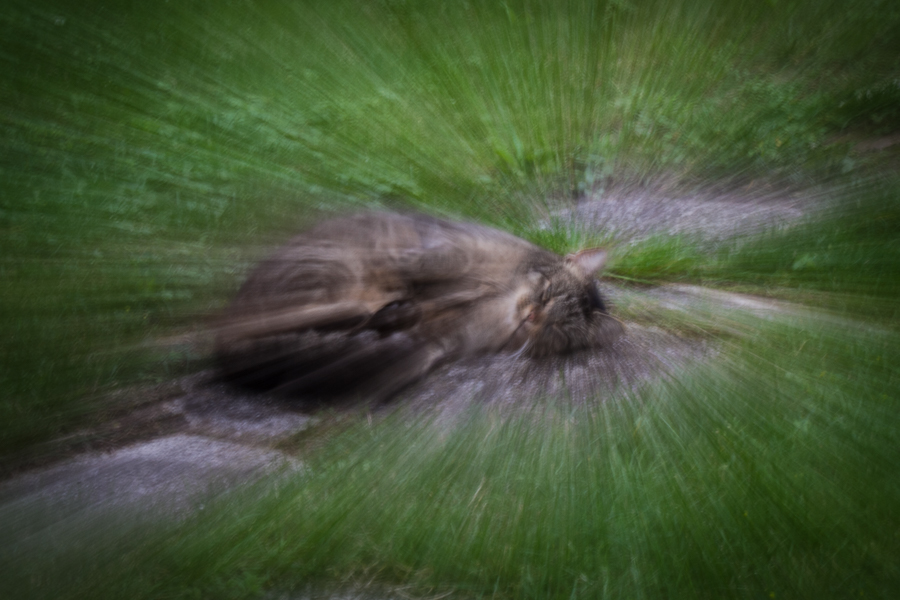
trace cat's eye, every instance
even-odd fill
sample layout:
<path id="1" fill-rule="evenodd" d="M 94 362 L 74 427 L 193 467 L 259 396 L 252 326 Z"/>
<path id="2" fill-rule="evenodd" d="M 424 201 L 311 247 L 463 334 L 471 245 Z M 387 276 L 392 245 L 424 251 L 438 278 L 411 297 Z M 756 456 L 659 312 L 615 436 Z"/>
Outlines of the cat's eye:
<path id="1" fill-rule="evenodd" d="M 540 304 L 545 305 L 553 298 L 553 292 L 548 281 L 548 285 L 546 285 L 541 293 L 540 298 Z"/>

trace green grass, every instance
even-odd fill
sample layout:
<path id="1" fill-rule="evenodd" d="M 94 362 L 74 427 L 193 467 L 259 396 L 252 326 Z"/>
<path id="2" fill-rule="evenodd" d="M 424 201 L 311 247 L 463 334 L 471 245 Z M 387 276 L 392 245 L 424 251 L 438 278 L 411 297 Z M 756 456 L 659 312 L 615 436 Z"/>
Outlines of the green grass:
<path id="1" fill-rule="evenodd" d="M 6 454 L 67 430 L 97 409 L 102 390 L 129 381 L 166 377 L 184 362 L 123 350 L 196 320 L 196 314 L 220 308 L 250 262 L 318 213 L 360 205 L 411 206 L 437 213 L 481 219 L 528 236 L 547 205 L 604 185 L 610 178 L 638 181 L 663 174 L 689 183 L 721 178 L 782 180 L 796 184 L 836 175 L 852 166 L 847 144 L 828 144 L 830 137 L 848 127 L 874 133 L 896 126 L 897 10 L 888 2 L 845 11 L 840 3 L 707 3 L 687 0 L 678 3 L 478 2 L 440 6 L 415 2 L 243 4 L 172 6 L 160 3 L 7 3 L 1 13 L 3 70 L 0 241 L 3 276 L 3 423 L 0 446 Z M 639 278 L 684 275 L 701 257 L 671 260 L 667 240 L 659 240 L 632 251 L 622 275 Z"/>
<path id="2" fill-rule="evenodd" d="M 898 586 L 896 451 L 897 292 L 900 260 L 896 148 L 867 155 L 851 146 L 900 129 L 900 11 L 893 2 L 605 1 L 337 2 L 10 2 L 0 11 L 0 462 L 35 453 L 39 444 L 104 418 L 116 388 L 171 378 L 206 364 L 190 345 L 160 346 L 156 340 L 201 327 L 226 301 L 252 263 L 305 224 L 327 213 L 363 207 L 407 208 L 488 222 L 560 252 L 607 243 L 615 249 L 612 275 L 640 284 L 685 281 L 785 297 L 862 319 L 851 326 L 822 321 L 744 324 L 757 337 L 725 343 L 722 360 L 596 405 L 570 406 L 558 397 L 524 402 L 522 414 L 474 413 L 447 431 L 400 413 L 371 429 L 362 423 L 309 454 L 306 474 L 162 532 L 110 538 L 15 568 L 35 596 L 244 597 L 306 585 L 410 586 L 415 593 L 516 597 L 888 597 Z M 687 237 L 654 237 L 632 245 L 550 216 L 585 193 L 662 180 L 677 182 L 682 189 L 766 186 L 826 189 L 836 208 L 797 228 L 738 240 L 712 250 Z M 75 578 L 71 588 L 57 587 L 66 572 Z"/>
<path id="3" fill-rule="evenodd" d="M 318 214 L 358 206 L 412 207 L 442 214 L 480 219 L 528 236 L 548 207 L 612 181 L 642 181 L 662 175 L 695 185 L 710 181 L 764 179 L 798 186 L 833 178 L 866 163 L 838 138 L 893 131 L 898 123 L 898 10 L 888 1 L 847 8 L 840 2 L 682 2 L 470 2 L 438 6 L 430 2 L 309 3 L 107 3 L 8 2 L 0 12 L 2 78 L 0 130 L 0 265 L 6 285 L 2 298 L 2 453 L 12 452 L 63 432 L 97 409 L 102 390 L 130 381 L 164 378 L 182 363 L 121 350 L 196 321 L 196 314 L 220 307 L 250 262 Z M 667 240 L 632 249 L 623 275 L 637 278 L 685 275 L 687 262 L 665 258 Z"/>
<path id="4" fill-rule="evenodd" d="M 900 186 L 895 178 L 878 177 L 842 184 L 821 199 L 825 206 L 816 215 L 786 229 L 741 236 L 710 249 L 709 244 L 686 236 L 657 235 L 641 241 L 635 252 L 621 256 L 614 266 L 613 276 L 626 280 L 638 278 L 653 281 L 692 281 L 720 287 L 740 287 L 744 291 L 767 293 L 780 289 L 785 294 L 798 298 L 803 291 L 860 298 L 857 309 L 865 309 L 866 304 L 890 306 L 900 290 L 896 275 L 900 270 Z M 895 321 L 896 315 L 889 311 L 883 315 L 889 321 Z"/>
<path id="5" fill-rule="evenodd" d="M 880 180 L 843 188 L 837 198 L 837 206 L 815 220 L 793 231 L 765 236 L 723 253 L 722 262 L 717 268 L 721 276 L 758 285 L 785 285 L 876 298 L 894 298 L 898 292 L 896 274 L 900 268 L 900 188 L 895 180 Z"/>
<path id="6" fill-rule="evenodd" d="M 727 345 L 727 356 L 588 405 L 547 398 L 504 409 L 472 407 L 454 422 L 399 411 L 374 425 L 363 419 L 333 437 L 299 474 L 238 495 L 167 531 L 114 536 L 55 563 L 22 555 L 15 570 L 39 597 L 257 597 L 266 592 L 362 586 L 377 594 L 394 589 L 425 596 L 451 591 L 462 597 L 539 598 L 597 597 L 734 598 L 788 597 L 810 598 L 891 597 L 900 579 L 895 560 L 900 547 L 900 487 L 896 482 L 898 416 L 895 380 L 900 348 L 896 334 L 860 330 L 860 323 L 827 324 L 816 316 L 778 323 L 738 315 L 751 335 Z"/>

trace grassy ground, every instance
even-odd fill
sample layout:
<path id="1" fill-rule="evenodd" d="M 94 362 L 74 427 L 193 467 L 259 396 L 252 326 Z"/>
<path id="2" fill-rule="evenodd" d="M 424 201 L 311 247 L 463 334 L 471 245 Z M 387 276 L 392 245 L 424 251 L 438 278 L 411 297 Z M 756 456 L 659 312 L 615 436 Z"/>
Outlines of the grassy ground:
<path id="1" fill-rule="evenodd" d="M 427 2 L 242 4 L 85 3 L 6 3 L 2 11 L 2 176 L 0 180 L 0 264 L 6 284 L 2 299 L 2 451 L 6 454 L 59 434 L 94 414 L 103 390 L 126 381 L 165 377 L 193 359 L 188 352 L 149 357 L 140 342 L 197 322 L 197 314 L 220 308 L 248 263 L 318 213 L 359 205 L 413 206 L 432 212 L 481 219 L 529 236 L 546 206 L 603 186 L 611 179 L 636 182 L 663 175 L 687 185 L 761 180 L 796 186 L 859 173 L 867 161 L 853 154 L 847 141 L 893 131 L 899 122 L 897 9 L 889 1 L 846 9 L 841 3 L 682 2 L 460 3 L 439 8 Z M 703 264 L 673 263 L 659 244 L 630 249 L 628 276 L 676 278 Z M 797 250 L 785 239 L 768 250 L 780 261 Z M 562 250 L 574 240 L 551 236 L 551 246 Z"/>
<path id="2" fill-rule="evenodd" d="M 729 349 L 723 366 L 677 377 L 667 386 L 592 407 L 568 407 L 557 398 L 524 419 L 476 414 L 441 438 L 425 423 L 394 421 L 341 436 L 312 460 L 314 473 L 236 519 L 231 509 L 147 543 L 104 568 L 100 547 L 72 595 L 134 584 L 143 595 L 247 595 L 309 581 L 374 581 L 477 596 L 748 597 L 887 595 L 897 582 L 897 494 L 889 469 L 896 461 L 896 341 L 900 206 L 896 148 L 865 155 L 852 147 L 900 129 L 900 11 L 893 2 L 523 2 L 86 2 L 12 2 L 0 7 L 0 368 L 0 456 L 17 457 L 47 440 L 103 417 L 110 388 L 183 374 L 206 360 L 187 346 L 160 351 L 149 341 L 197 327 L 225 302 L 249 264 L 306 222 L 324 213 L 361 206 L 406 207 L 493 223 L 562 251 L 582 243 L 584 232 L 536 228 L 550 210 L 616 183 L 671 179 L 684 189 L 707 186 L 829 187 L 838 207 L 813 224 L 710 251 L 685 240 L 654 239 L 629 247 L 612 274 L 639 280 L 700 282 L 809 302 L 877 323 L 886 333 L 813 322 L 783 324 Z M 225 539 L 239 541 L 234 553 L 208 557 Z"/>
<path id="3" fill-rule="evenodd" d="M 774 322 L 734 310 L 726 319 L 746 333 L 725 346 L 725 358 L 678 373 L 640 389 L 625 390 L 596 404 L 573 404 L 557 397 L 524 401 L 518 409 L 472 408 L 451 422 L 399 410 L 382 422 L 351 424 L 308 459 L 307 471 L 242 493 L 169 530 L 108 535 L 98 544 L 80 536 L 58 542 L 57 555 L 19 556 L 9 581 L 25 582 L 36 597 L 251 598 L 270 592 L 288 598 L 310 586 L 319 593 L 332 588 L 363 587 L 371 594 L 434 596 L 453 591 L 459 597 L 836 598 L 893 596 L 900 575 L 895 560 L 900 548 L 900 488 L 896 481 L 898 419 L 896 410 L 897 334 L 864 328 L 859 322 L 787 314 Z"/>

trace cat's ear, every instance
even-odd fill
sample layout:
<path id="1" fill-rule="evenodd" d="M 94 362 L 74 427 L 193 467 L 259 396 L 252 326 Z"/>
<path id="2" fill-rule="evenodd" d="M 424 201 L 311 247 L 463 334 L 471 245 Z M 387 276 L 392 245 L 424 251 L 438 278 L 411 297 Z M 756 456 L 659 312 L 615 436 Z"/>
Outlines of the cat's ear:
<path id="1" fill-rule="evenodd" d="M 596 248 L 594 249 L 588 249 L 567 255 L 565 259 L 567 267 L 583 277 L 588 277 L 592 276 L 603 268 L 607 260 L 607 252 L 603 249 Z"/>

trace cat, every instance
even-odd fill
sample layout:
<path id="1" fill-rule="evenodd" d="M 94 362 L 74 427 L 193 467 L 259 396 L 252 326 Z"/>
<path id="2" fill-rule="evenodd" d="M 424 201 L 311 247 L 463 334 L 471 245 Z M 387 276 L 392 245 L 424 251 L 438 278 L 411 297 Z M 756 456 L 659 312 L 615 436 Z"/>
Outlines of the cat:
<path id="1" fill-rule="evenodd" d="M 236 383 L 294 396 L 357 393 L 385 399 L 442 363 L 478 354 L 504 352 L 536 357 L 607 345 L 622 331 L 618 321 L 609 315 L 594 276 L 606 263 L 606 251 L 594 248 L 562 257 L 505 232 L 474 224 L 451 222 L 427 216 L 372 212 L 327 220 L 289 242 L 252 272 L 225 314 L 217 333 L 216 355 L 224 376 Z"/>

